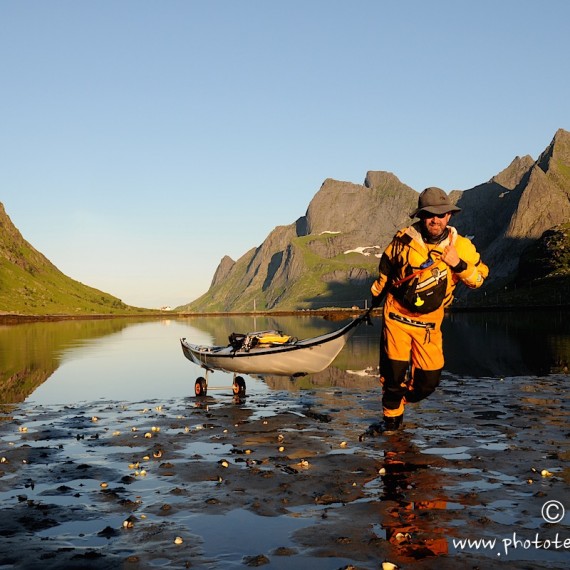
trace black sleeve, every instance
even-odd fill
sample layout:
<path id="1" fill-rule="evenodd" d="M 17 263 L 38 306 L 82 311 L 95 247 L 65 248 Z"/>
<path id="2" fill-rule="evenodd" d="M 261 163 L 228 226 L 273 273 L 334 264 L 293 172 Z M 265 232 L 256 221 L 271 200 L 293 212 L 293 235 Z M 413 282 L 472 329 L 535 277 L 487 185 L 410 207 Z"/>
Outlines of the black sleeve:
<path id="1" fill-rule="evenodd" d="M 459 273 L 466 270 L 468 266 L 467 267 L 467 263 L 463 260 L 460 260 L 458 264 L 455 266 L 451 267 L 452 271 L 456 273 Z"/>

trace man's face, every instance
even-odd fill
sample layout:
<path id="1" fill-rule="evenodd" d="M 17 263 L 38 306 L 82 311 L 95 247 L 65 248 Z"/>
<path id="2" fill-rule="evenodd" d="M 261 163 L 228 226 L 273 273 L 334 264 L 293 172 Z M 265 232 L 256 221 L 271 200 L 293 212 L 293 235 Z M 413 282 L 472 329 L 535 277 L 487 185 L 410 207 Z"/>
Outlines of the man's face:
<path id="1" fill-rule="evenodd" d="M 428 234 L 433 237 L 439 237 L 445 229 L 448 223 L 452 213 L 440 214 L 431 214 L 426 212 L 421 214 L 421 221 L 425 228 Z"/>

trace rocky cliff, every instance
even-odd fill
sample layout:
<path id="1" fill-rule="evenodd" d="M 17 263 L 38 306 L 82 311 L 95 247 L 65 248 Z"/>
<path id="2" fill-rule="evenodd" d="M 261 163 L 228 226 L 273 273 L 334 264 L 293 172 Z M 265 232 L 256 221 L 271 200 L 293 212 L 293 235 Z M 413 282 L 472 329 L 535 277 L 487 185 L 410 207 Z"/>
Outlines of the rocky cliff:
<path id="1" fill-rule="evenodd" d="M 310 308 L 353 303 L 353 299 L 367 299 L 370 279 L 374 275 L 381 250 L 397 229 L 409 219 L 408 215 L 417 201 L 417 193 L 389 172 L 368 172 L 363 185 L 327 179 L 311 201 L 305 215 L 289 225 L 275 228 L 258 248 L 251 250 L 236 262 L 225 256 L 216 270 L 209 292 L 185 309 L 201 311 L 232 311 L 281 308 Z"/>
<path id="2" fill-rule="evenodd" d="M 327 179 L 310 202 L 305 215 L 290 225 L 275 228 L 263 243 L 235 262 L 227 257 L 221 261 L 208 292 L 198 300 L 178 309 L 194 311 L 235 311 L 257 309 L 292 309 L 360 305 L 370 297 L 369 286 L 376 273 L 379 256 L 396 231 L 410 222 L 409 214 L 416 206 L 419 192 L 402 183 L 393 173 L 372 171 L 367 173 L 363 185 Z M 555 135 L 551 143 L 536 161 L 529 156 L 517 157 L 502 171 L 488 181 L 470 189 L 450 192 L 450 198 L 463 210 L 451 220 L 461 233 L 470 236 L 492 271 L 488 286 L 501 287 L 517 278 L 519 261 L 528 247 L 537 242 L 545 231 L 570 220 L 570 133 L 561 129 Z"/>
<path id="3" fill-rule="evenodd" d="M 453 219 L 453 224 L 465 235 L 474 235 L 473 240 L 491 268 L 493 281 L 507 280 L 516 275 L 520 258 L 526 248 L 540 238 L 545 231 L 570 219 L 570 132 L 559 130 L 548 147 L 535 162 L 528 156 L 515 159 L 509 167 L 486 183 L 457 195 L 457 204 L 464 210 Z"/>

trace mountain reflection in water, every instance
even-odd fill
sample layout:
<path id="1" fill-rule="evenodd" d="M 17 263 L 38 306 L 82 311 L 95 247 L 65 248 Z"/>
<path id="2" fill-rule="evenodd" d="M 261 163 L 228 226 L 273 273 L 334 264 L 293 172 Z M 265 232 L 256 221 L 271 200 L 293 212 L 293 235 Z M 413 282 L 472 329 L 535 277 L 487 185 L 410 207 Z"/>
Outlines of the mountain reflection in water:
<path id="1" fill-rule="evenodd" d="M 312 316 L 269 317 L 265 316 L 234 316 L 230 317 L 198 317 L 155 320 L 112 319 L 30 323 L 0 326 L 0 404 L 15 403 L 28 399 L 38 403 L 64 403 L 102 399 L 137 401 L 145 398 L 192 397 L 194 379 L 204 373 L 202 369 L 184 359 L 178 339 L 185 336 L 194 343 L 227 345 L 229 333 L 276 329 L 299 338 L 309 338 L 341 327 L 346 321 L 331 321 Z M 447 315 L 444 324 L 445 371 L 449 374 L 472 377 L 539 376 L 554 372 L 566 372 L 570 356 L 570 328 L 565 310 L 485 313 L 455 313 Z M 323 372 L 292 381 L 282 377 L 267 377 L 262 380 L 248 379 L 248 390 L 289 389 L 372 386 L 376 381 L 379 344 L 382 320 L 374 317 L 372 326 L 361 325 L 332 365 Z M 231 383 L 231 375 L 215 371 L 210 379 L 227 387 Z"/>
<path id="2" fill-rule="evenodd" d="M 560 310 L 521 310 L 516 312 L 472 313 L 452 313 L 446 317 L 443 328 L 447 372 L 461 376 L 511 376 L 542 375 L 552 373 L 566 372 L 570 358 L 570 333 L 569 312 Z"/>

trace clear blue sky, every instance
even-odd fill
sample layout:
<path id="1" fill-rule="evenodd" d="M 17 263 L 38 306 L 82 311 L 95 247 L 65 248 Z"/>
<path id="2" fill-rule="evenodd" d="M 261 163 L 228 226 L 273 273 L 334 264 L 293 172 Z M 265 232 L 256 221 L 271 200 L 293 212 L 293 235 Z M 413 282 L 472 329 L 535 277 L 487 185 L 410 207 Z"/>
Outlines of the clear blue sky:
<path id="1" fill-rule="evenodd" d="M 0 0 L 0 200 L 24 237 L 70 277 L 117 296 L 129 304 L 147 307 L 186 304 L 206 291 L 220 259 L 226 254 L 236 259 L 260 243 L 275 226 L 290 224 L 301 216 L 326 177 L 362 184 L 368 170 L 387 170 L 418 191 L 434 184 L 447 190 L 471 188 L 498 173 L 517 155 L 539 156 L 559 128 L 570 130 L 570 77 L 568 73 L 570 4 L 567 0 L 389 1 L 285 0 L 96 0 Z"/>

